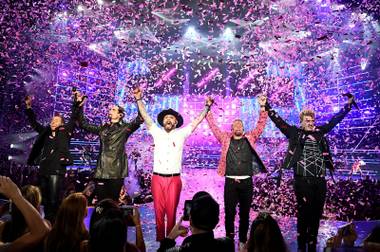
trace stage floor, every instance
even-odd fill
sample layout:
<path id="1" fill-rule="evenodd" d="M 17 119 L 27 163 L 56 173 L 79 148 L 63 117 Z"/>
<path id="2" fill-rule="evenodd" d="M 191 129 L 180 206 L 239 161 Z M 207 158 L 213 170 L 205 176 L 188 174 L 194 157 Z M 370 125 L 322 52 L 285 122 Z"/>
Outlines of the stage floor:
<path id="1" fill-rule="evenodd" d="M 181 176 L 183 185 L 181 197 L 177 213 L 177 220 L 183 213 L 183 207 L 185 199 L 191 199 L 194 194 L 199 191 L 207 191 L 213 196 L 220 205 L 220 221 L 215 232 L 215 237 L 221 237 L 225 235 L 224 226 L 224 206 L 223 196 L 224 178 L 217 175 L 216 170 L 208 169 L 184 169 Z M 155 220 L 154 216 L 153 203 L 150 203 L 140 206 L 140 210 L 144 236 L 147 251 L 156 251 L 159 245 L 155 240 Z M 296 237 L 296 219 L 293 217 L 279 217 L 274 215 L 273 217 L 278 221 L 283 234 L 289 247 L 290 251 L 296 251 L 297 246 Z M 323 251 L 327 239 L 336 233 L 338 228 L 347 222 L 322 220 L 318 237 L 318 251 Z M 358 238 L 355 245 L 360 246 L 363 240 L 376 225 L 380 225 L 380 220 L 376 221 L 360 221 L 354 222 L 358 233 Z M 133 228 L 130 228 L 128 235 L 128 240 L 134 242 L 135 237 Z M 86 219 L 86 225 L 88 225 L 93 208 L 89 208 L 88 215 Z M 251 210 L 250 217 L 250 223 L 256 217 L 257 213 Z M 238 214 L 235 221 L 236 230 L 238 230 Z M 181 244 L 183 238 L 179 237 L 176 244 Z M 189 222 L 184 222 L 183 225 L 189 225 Z M 239 239 L 237 235 L 235 239 Z"/>
<path id="2" fill-rule="evenodd" d="M 146 245 L 147 251 L 156 251 L 160 245 L 155 239 L 156 237 L 155 222 L 154 218 L 153 203 L 140 206 L 141 219 L 145 243 Z M 296 232 L 296 218 L 290 218 L 274 217 L 277 219 L 290 251 L 297 251 Z M 318 251 L 323 251 L 327 239 L 336 233 L 338 228 L 347 222 L 335 221 L 330 221 L 322 220 L 319 231 L 318 240 Z M 376 225 L 380 225 L 380 220 L 376 221 L 355 221 L 354 223 L 358 234 L 358 238 L 355 244 L 356 246 L 360 246 L 365 238 Z M 221 237 L 225 235 L 224 230 L 224 220 L 223 216 L 220 216 L 221 220 L 215 231 L 215 237 Z M 134 228 L 128 228 L 128 241 L 135 243 L 135 235 Z M 88 213 L 88 215 L 85 221 L 87 228 L 89 223 L 89 219 L 94 208 L 90 207 Z M 251 212 L 251 221 L 256 216 L 256 212 Z M 183 239 L 180 236 L 177 240 L 177 244 L 181 244 Z M 189 222 L 183 222 L 184 226 L 188 226 Z M 236 230 L 238 226 L 238 222 L 236 220 Z"/>

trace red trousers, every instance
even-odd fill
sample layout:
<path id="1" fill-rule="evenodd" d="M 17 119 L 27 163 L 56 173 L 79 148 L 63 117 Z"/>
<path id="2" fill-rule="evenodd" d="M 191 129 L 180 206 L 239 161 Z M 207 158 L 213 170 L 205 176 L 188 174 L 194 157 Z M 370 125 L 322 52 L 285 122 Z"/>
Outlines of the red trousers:
<path id="1" fill-rule="evenodd" d="M 176 210 L 179 202 L 181 189 L 182 189 L 182 182 L 180 176 L 168 177 L 164 177 L 157 175 L 153 175 L 152 180 L 152 192 L 154 204 L 156 223 L 156 240 L 159 241 L 163 240 L 170 232 L 176 223 Z M 166 234 L 165 231 L 165 214 L 167 219 L 166 228 Z"/>

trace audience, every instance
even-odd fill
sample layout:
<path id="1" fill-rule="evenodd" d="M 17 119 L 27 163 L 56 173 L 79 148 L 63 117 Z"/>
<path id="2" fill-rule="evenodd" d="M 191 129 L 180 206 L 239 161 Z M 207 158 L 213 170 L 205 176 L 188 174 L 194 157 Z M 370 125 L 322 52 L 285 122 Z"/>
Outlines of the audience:
<path id="1" fill-rule="evenodd" d="M 27 185 L 20 190 L 8 177 L 0 176 L 0 193 L 10 200 L 2 200 L 0 217 L 6 221 L 0 221 L 0 252 L 16 251 L 93 252 L 142 252 L 146 251 L 138 208 L 121 207 L 111 199 L 106 199 L 99 202 L 95 208 L 90 221 L 89 232 L 85 229 L 84 220 L 87 214 L 87 198 L 81 193 L 73 193 L 64 199 L 58 211 L 55 222 L 50 232 L 50 223 L 42 218 L 40 214 L 41 194 L 38 187 Z M 191 234 L 184 239 L 181 246 L 177 246 L 175 241 L 178 236 L 186 236 L 189 230 L 182 225 L 183 218 L 177 223 L 166 238 L 160 244 L 158 252 L 189 251 L 205 252 L 211 251 L 232 252 L 235 248 L 234 242 L 228 238 L 214 238 L 214 230 L 219 221 L 219 205 L 208 192 L 200 191 L 193 196 L 189 213 L 189 222 Z M 269 213 L 261 212 L 252 223 L 249 238 L 244 247 L 240 248 L 240 252 L 289 252 L 278 224 Z M 363 247 L 354 247 L 357 236 L 354 224 L 350 223 L 338 229 L 337 234 L 328 240 L 325 251 L 380 251 L 380 226 L 376 227 L 368 237 L 364 240 Z M 127 241 L 128 226 L 134 226 L 136 234 L 136 244 L 132 244 Z M 10 217 L 3 218 L 6 214 Z"/>
<path id="2" fill-rule="evenodd" d="M 187 234 L 187 229 L 181 225 L 182 223 L 182 218 L 174 227 L 168 236 L 168 237 L 161 241 L 159 252 L 166 251 L 181 251 L 183 252 L 188 251 L 207 252 L 211 251 L 230 252 L 234 252 L 234 244 L 232 240 L 228 238 L 219 239 L 215 239 L 213 230 L 217 225 L 219 221 L 219 204 L 206 192 L 202 191 L 195 194 L 192 200 L 190 212 L 190 229 L 193 235 L 187 236 L 180 247 L 175 247 L 175 240 L 178 236 Z"/>
<path id="3" fill-rule="evenodd" d="M 0 223 L 3 223 L 11 220 L 11 216 L 9 210 L 10 203 L 9 200 L 1 198 L 0 201 Z"/>
<path id="4" fill-rule="evenodd" d="M 328 239 L 326 243 L 326 249 L 324 250 L 327 250 L 327 248 L 333 249 L 340 248 L 352 248 L 355 246 L 355 242 L 357 238 L 357 234 L 354 223 L 350 223 L 346 225 L 343 225 L 345 226 L 339 228 L 336 235 Z"/>
<path id="5" fill-rule="evenodd" d="M 66 251 L 74 252 L 80 252 L 80 245 L 82 241 L 88 239 L 88 233 L 85 227 L 84 223 L 84 219 L 87 214 L 87 200 L 85 196 L 81 193 L 73 193 L 64 199 L 61 204 L 58 210 L 54 225 L 52 229 L 45 242 L 45 252 L 68 252 Z"/>
<path id="6" fill-rule="evenodd" d="M 380 251 L 380 226 L 376 226 L 369 235 L 369 236 L 365 238 L 363 246 L 366 252 L 373 252 Z"/>
<path id="7" fill-rule="evenodd" d="M 246 248 L 241 251 L 256 252 L 274 252 L 272 251 L 281 252 L 288 252 L 287 246 L 283 237 L 281 231 L 277 222 L 272 217 L 269 213 L 262 212 L 258 214 L 258 215 L 252 223 L 249 238 L 246 244 Z"/>
<path id="8" fill-rule="evenodd" d="M 110 199 L 104 199 L 97 204 L 91 217 L 90 224 L 90 237 L 87 245 L 83 242 L 82 251 L 96 252 L 113 251 L 117 252 L 130 251 L 136 251 L 145 252 L 145 246 L 140 219 L 140 214 L 137 208 L 133 208 L 133 214 L 129 214 L 117 205 L 117 203 Z M 128 223 L 135 226 L 136 230 L 136 245 L 127 242 L 127 233 Z"/>
<path id="9" fill-rule="evenodd" d="M 8 177 L 0 176 L 0 193 L 8 197 L 21 213 L 25 220 L 27 227 L 27 231 L 15 240 L 5 243 L 1 241 L 0 244 L 0 252 L 6 252 L 10 251 L 14 252 L 23 251 L 28 251 L 33 248 L 37 245 L 44 239 L 47 234 L 49 230 L 49 226 L 44 221 L 35 207 L 26 200 L 22 195 L 19 189 Z"/>
<path id="10" fill-rule="evenodd" d="M 12 211 L 10 212 L 11 216 L 10 220 L 0 224 L 0 240 L 3 242 L 11 242 L 18 238 L 24 234 L 28 231 L 27 226 L 25 219 L 20 211 L 17 207 L 12 205 L 11 207 Z M 27 185 L 21 188 L 21 192 L 23 197 L 36 208 L 36 210 L 40 212 L 41 197 L 41 193 L 38 187 L 31 185 Z M 46 224 L 50 227 L 50 223 L 45 219 Z"/>

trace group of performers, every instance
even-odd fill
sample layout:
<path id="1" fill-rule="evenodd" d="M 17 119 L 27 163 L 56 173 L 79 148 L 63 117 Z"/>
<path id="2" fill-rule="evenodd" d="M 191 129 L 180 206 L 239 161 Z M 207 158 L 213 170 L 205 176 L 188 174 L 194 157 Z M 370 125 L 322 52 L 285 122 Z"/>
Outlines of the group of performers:
<path id="1" fill-rule="evenodd" d="M 157 117 L 157 125 L 147 113 L 143 100 L 143 94 L 141 88 L 135 88 L 133 93 L 139 112 L 135 119 L 127 123 L 123 121 L 125 110 L 116 104 L 109 109 L 109 122 L 102 125 L 89 124 L 83 113 L 83 105 L 86 100 L 85 96 L 76 91 L 69 122 L 65 123 L 61 115 L 54 115 L 49 126 L 44 126 L 38 123 L 32 109 L 32 101 L 30 97 L 25 98 L 27 116 L 31 125 L 39 134 L 28 160 L 28 165 L 40 165 L 41 189 L 43 196 L 46 218 L 53 221 L 59 204 L 59 194 L 67 166 L 74 163 L 69 151 L 69 144 L 75 124 L 87 131 L 99 135 L 100 143 L 100 151 L 95 172 L 96 186 L 95 192 L 99 201 L 107 197 L 118 201 L 120 191 L 123 185 L 124 178 L 128 176 L 128 164 L 125 149 L 125 145 L 130 135 L 138 129 L 143 122 L 154 139 L 154 157 L 152 183 L 152 191 L 156 222 L 156 239 L 161 242 L 176 224 L 176 212 L 182 187 L 181 176 L 181 167 L 184 143 L 205 117 L 212 132 L 221 145 L 221 153 L 217 173 L 225 178 L 224 197 L 226 237 L 235 238 L 234 221 L 237 207 L 239 203 L 239 242 L 246 243 L 249 224 L 249 215 L 253 194 L 252 176 L 259 172 L 266 172 L 266 168 L 255 150 L 255 143 L 263 132 L 268 118 L 269 117 L 289 141 L 289 144 L 283 168 L 294 170 L 294 189 L 297 201 L 297 231 L 298 247 L 300 251 L 315 251 L 320 219 L 322 215 L 326 194 L 326 170 L 334 170 L 328 143 L 325 136 L 330 131 L 340 122 L 351 109 L 355 97 L 350 97 L 347 104 L 327 123 L 321 126 L 315 126 L 315 112 L 311 110 L 303 110 L 300 114 L 300 127 L 290 125 L 281 118 L 271 107 L 265 96 L 260 96 L 258 100 L 260 107 L 259 119 L 256 128 L 246 132 L 242 120 L 238 118 L 232 122 L 230 131 L 224 131 L 218 127 L 214 120 L 212 111 L 213 99 L 206 97 L 204 108 L 197 118 L 187 125 L 182 127 L 184 120 L 180 113 L 172 109 L 162 110 Z"/>

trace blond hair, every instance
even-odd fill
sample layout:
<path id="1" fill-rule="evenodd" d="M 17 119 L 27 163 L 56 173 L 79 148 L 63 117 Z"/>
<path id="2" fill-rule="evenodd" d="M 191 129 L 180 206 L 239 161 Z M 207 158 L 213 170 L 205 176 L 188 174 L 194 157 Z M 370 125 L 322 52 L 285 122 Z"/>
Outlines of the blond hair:
<path id="1" fill-rule="evenodd" d="M 301 111 L 299 115 L 300 122 L 302 122 L 305 116 L 309 116 L 313 118 L 314 120 L 315 118 L 315 112 L 313 110 L 309 109 L 305 109 Z"/>

